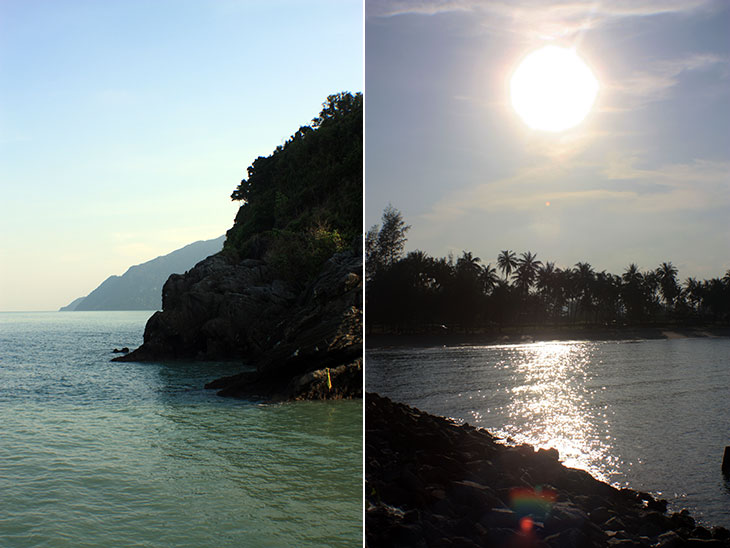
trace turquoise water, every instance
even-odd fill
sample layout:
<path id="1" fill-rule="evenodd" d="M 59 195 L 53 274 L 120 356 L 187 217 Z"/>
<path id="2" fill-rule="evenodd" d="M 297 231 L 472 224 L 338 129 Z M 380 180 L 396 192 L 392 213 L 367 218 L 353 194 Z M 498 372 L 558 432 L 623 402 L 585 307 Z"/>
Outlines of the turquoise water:
<path id="1" fill-rule="evenodd" d="M 706 524 L 730 527 L 730 482 L 720 474 L 724 447 L 730 445 L 730 338 L 709 338 L 615 342 L 566 341 L 511 345 L 416 348 L 367 349 L 366 358 L 366 388 L 438 415 L 449 417 L 491 430 L 509 443 L 529 443 L 536 446 L 557 448 L 565 465 L 585 469 L 606 482 L 650 492 L 669 501 L 673 511 L 686 507 Z"/>
<path id="2" fill-rule="evenodd" d="M 159 363 L 143 364 L 110 362 L 113 347 L 138 347 L 149 312 L 75 312 L 67 313 L 0 313 L 0 547 L 52 546 L 57 547 L 158 546 L 194 547 L 219 546 L 361 546 L 362 538 L 362 401 L 265 404 L 221 398 L 201 387 L 209 380 L 241 370 L 240 364 Z"/>

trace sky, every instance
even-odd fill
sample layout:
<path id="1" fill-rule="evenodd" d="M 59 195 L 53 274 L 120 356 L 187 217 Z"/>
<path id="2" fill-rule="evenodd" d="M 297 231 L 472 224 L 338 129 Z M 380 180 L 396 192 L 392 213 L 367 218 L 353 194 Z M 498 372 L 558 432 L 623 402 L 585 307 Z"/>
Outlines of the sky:
<path id="1" fill-rule="evenodd" d="M 564 268 L 586 261 L 596 270 L 620 274 L 633 262 L 644 272 L 671 260 L 683 282 L 689 275 L 702 279 L 724 276 L 730 265 L 730 4 L 723 0 L 633 0 L 591 1 L 367 0 L 365 25 L 366 117 L 366 226 L 378 225 L 383 209 L 390 203 L 411 227 L 405 251 L 420 249 L 437 258 L 469 251 L 494 267 L 500 250 L 537 253 L 537 259 Z M 561 132 L 533 131 L 517 114 L 510 100 L 510 78 L 524 56 L 549 44 L 575 49 L 599 82 L 595 105 L 581 124 Z"/>
<path id="2" fill-rule="evenodd" d="M 229 198 L 255 157 L 266 156 L 317 115 L 328 94 L 363 90 L 363 6 L 361 0 L 173 0 L 106 2 L 90 0 L 3 0 L 0 7 L 0 311 L 55 310 L 88 293 L 108 277 L 193 242 L 218 237 L 232 226 L 238 205 Z"/>

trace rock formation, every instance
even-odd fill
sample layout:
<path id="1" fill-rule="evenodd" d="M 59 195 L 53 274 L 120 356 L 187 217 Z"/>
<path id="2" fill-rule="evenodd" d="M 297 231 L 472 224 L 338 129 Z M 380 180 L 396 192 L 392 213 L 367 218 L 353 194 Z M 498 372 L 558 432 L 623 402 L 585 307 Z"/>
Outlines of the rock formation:
<path id="1" fill-rule="evenodd" d="M 174 359 L 217 360 L 237 359 L 258 365 L 256 373 L 245 373 L 210 383 L 207 387 L 221 390 L 221 395 L 284 399 L 362 397 L 362 257 L 360 252 L 348 251 L 333 255 L 324 265 L 319 275 L 301 290 L 297 290 L 297 284 L 277 278 L 276 273 L 265 261 L 249 259 L 237 262 L 220 253 L 204 260 L 184 275 L 173 275 L 166 281 L 163 291 L 163 310 L 154 314 L 146 324 L 143 346 L 116 361 L 145 361 Z"/>
<path id="2" fill-rule="evenodd" d="M 322 399 L 362 397 L 362 94 L 342 93 L 330 96 L 311 126 L 302 127 L 270 156 L 257 158 L 247 170 L 248 174 L 231 196 L 242 203 L 232 227 L 227 233 L 223 251 L 198 263 L 183 275 L 171 275 L 162 288 L 162 311 L 151 316 L 145 329 L 143 346 L 116 361 L 139 361 L 185 359 L 213 361 L 234 360 L 256 366 L 256 370 L 209 383 L 223 395 L 267 399 Z"/>

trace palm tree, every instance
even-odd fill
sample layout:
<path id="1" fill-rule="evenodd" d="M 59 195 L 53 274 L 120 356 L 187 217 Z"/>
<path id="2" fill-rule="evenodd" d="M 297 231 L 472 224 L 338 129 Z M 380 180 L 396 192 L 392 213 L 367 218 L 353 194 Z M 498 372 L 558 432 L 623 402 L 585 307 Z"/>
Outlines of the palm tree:
<path id="1" fill-rule="evenodd" d="M 682 291 L 689 302 L 692 310 L 698 312 L 702 296 L 701 293 L 701 283 L 692 277 L 688 277 L 685 281 Z"/>
<path id="2" fill-rule="evenodd" d="M 579 296 L 579 308 L 587 314 L 592 310 L 593 306 L 594 296 L 593 292 L 595 280 L 595 272 L 589 263 L 579 262 L 575 264 L 575 269 L 577 280 L 577 288 Z"/>
<path id="3" fill-rule="evenodd" d="M 623 301 L 630 319 L 636 320 L 641 318 L 643 311 L 643 293 L 642 289 L 643 281 L 643 276 L 640 272 L 638 267 L 635 263 L 631 263 L 625 270 L 622 276 L 622 287 L 621 292 Z"/>
<path id="4" fill-rule="evenodd" d="M 457 260 L 456 267 L 458 273 L 467 273 L 473 275 L 477 275 L 481 272 L 480 258 L 473 256 L 472 252 L 463 251 L 461 257 Z"/>
<path id="5" fill-rule="evenodd" d="M 659 277 L 654 269 L 643 273 L 642 292 L 645 306 L 645 310 L 649 313 L 650 317 L 654 316 L 659 307 L 659 292 L 660 288 Z"/>
<path id="6" fill-rule="evenodd" d="M 537 276 L 538 268 L 542 265 L 541 261 L 536 260 L 536 254 L 534 255 L 529 251 L 525 253 L 522 253 L 517 261 L 517 269 L 513 275 L 516 285 L 520 288 L 525 296 L 528 292 Z"/>
<path id="7" fill-rule="evenodd" d="M 679 287 L 677 283 L 677 276 L 678 272 L 677 268 L 673 266 L 671 262 L 663 262 L 656 270 L 656 274 L 658 278 L 661 292 L 663 298 L 666 306 L 669 309 L 674 308 L 675 301 L 679 293 Z"/>
<path id="8" fill-rule="evenodd" d="M 596 311 L 596 318 L 605 322 L 614 321 L 617 319 L 619 312 L 621 281 L 619 276 L 608 273 L 604 270 L 596 274 L 594 286 L 594 294 L 597 306 Z"/>
<path id="9" fill-rule="evenodd" d="M 480 279 L 483 285 L 485 293 L 490 293 L 499 281 L 495 268 L 489 263 L 484 267 L 483 267 L 480 275 Z"/>
<path id="10" fill-rule="evenodd" d="M 554 285 L 555 277 L 555 266 L 553 262 L 547 262 L 538 269 L 536 285 L 540 293 L 545 297 L 549 296 Z"/>
<path id="11" fill-rule="evenodd" d="M 505 281 L 506 281 L 512 272 L 517 266 L 516 254 L 510 250 L 502 250 L 497 259 L 497 263 L 498 267 L 503 273 Z"/>

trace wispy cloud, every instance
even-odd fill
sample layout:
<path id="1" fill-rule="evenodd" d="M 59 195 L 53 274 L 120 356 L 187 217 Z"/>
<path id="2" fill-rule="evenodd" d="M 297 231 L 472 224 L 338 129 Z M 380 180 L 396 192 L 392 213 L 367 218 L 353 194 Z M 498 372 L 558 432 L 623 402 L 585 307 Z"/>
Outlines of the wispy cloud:
<path id="1" fill-rule="evenodd" d="M 482 0 L 366 0 L 366 13 L 368 17 L 389 17 L 406 14 L 432 15 L 451 12 L 468 12 L 483 16 L 482 21 L 485 25 L 504 30 L 527 32 L 539 37 L 567 38 L 576 34 L 621 18 L 687 13 L 709 8 L 719 4 L 719 0 L 639 0 L 577 1 L 523 0 L 519 4 L 506 0 L 486 2 Z"/>
<path id="2" fill-rule="evenodd" d="M 728 60 L 718 55 L 710 53 L 700 53 L 678 59 L 659 61 L 652 64 L 650 69 L 632 72 L 625 77 L 608 79 L 601 84 L 606 98 L 600 109 L 609 112 L 633 110 L 648 103 L 666 99 L 674 88 L 680 83 L 684 75 L 693 71 L 721 68 L 719 75 L 723 80 L 727 80 L 726 67 Z"/>
<path id="3" fill-rule="evenodd" d="M 683 164 L 670 164 L 651 169 L 635 168 L 633 160 L 601 167 L 596 164 L 585 180 L 585 186 L 581 188 L 581 179 L 550 163 L 520 170 L 511 177 L 482 183 L 456 193 L 437 203 L 422 217 L 430 223 L 449 223 L 471 213 L 492 213 L 510 211 L 517 212 L 543 209 L 549 203 L 553 206 L 590 210 L 597 208 L 618 212 L 655 213 L 678 211 L 701 211 L 719 207 L 730 208 L 730 163 L 701 160 Z"/>

